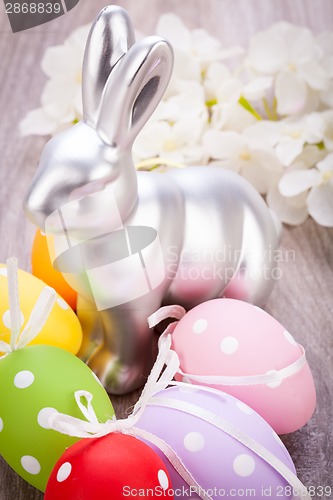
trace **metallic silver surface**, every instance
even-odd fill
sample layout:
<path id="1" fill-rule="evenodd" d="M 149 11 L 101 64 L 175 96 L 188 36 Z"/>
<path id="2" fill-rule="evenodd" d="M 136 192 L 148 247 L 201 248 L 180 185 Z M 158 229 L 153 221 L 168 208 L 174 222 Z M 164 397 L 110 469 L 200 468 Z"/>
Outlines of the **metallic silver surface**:
<path id="1" fill-rule="evenodd" d="M 242 178 L 233 172 L 213 167 L 193 167 L 172 170 L 165 173 L 136 172 L 131 155 L 133 141 L 160 101 L 171 77 L 173 61 L 172 49 L 166 41 L 156 37 L 148 37 L 133 45 L 133 29 L 124 10 L 113 5 L 103 10 L 93 25 L 87 44 L 83 68 L 84 117 L 82 122 L 51 139 L 45 148 L 25 201 L 25 210 L 28 217 L 52 238 L 49 248 L 55 267 L 62 271 L 66 279 L 79 293 L 78 312 L 84 331 L 84 339 L 80 355 L 98 375 L 110 393 L 121 394 L 143 385 L 152 365 L 152 331 L 148 328 L 147 317 L 162 305 L 177 303 L 189 308 L 212 298 L 228 296 L 259 304 L 264 302 L 274 283 L 275 260 L 274 255 L 278 245 L 278 234 L 270 213 L 260 195 Z"/>

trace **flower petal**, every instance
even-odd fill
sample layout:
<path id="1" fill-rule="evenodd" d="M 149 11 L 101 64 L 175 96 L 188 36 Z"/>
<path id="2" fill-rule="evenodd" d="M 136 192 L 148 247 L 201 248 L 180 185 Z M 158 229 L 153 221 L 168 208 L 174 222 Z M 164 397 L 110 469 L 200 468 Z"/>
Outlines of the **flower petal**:
<path id="1" fill-rule="evenodd" d="M 194 29 L 192 32 L 192 37 L 191 44 L 194 52 L 200 56 L 205 54 L 209 55 L 213 54 L 217 52 L 222 48 L 222 44 L 220 40 L 211 36 L 208 32 L 201 28 L 199 29 Z"/>
<path id="2" fill-rule="evenodd" d="M 242 90 L 242 85 L 240 81 L 234 78 L 230 78 L 230 79 L 226 81 L 221 83 L 217 91 L 216 96 L 219 103 L 224 103 L 224 102 L 232 104 L 236 104 L 241 96 Z"/>
<path id="3" fill-rule="evenodd" d="M 54 118 L 47 114 L 43 108 L 37 108 L 27 113 L 24 119 L 20 122 L 19 126 L 20 132 L 22 136 L 35 135 L 52 135 L 56 131 L 58 127 L 58 123 Z"/>
<path id="4" fill-rule="evenodd" d="M 333 32 L 329 31 L 325 31 L 327 32 L 323 32 L 317 36 L 317 42 L 323 51 L 324 55 L 332 55 L 333 57 Z"/>
<path id="5" fill-rule="evenodd" d="M 255 35 L 250 42 L 249 49 L 249 54 L 247 64 L 254 68 L 257 71 L 265 75 L 274 74 L 285 66 L 286 62 L 288 59 L 288 49 L 282 36 L 271 29 Z"/>
<path id="6" fill-rule="evenodd" d="M 308 62 L 300 67 L 298 73 L 301 78 L 312 88 L 316 90 L 327 90 L 329 83 L 329 75 L 321 65 L 317 62 L 312 60 Z"/>
<path id="7" fill-rule="evenodd" d="M 45 111 L 56 119 L 61 119 L 65 115 L 71 114 L 71 121 L 75 118 L 73 98 L 74 99 L 76 92 L 76 85 L 70 82 L 60 82 L 54 79 L 50 79 L 46 84 L 42 94 L 41 101 Z"/>
<path id="8" fill-rule="evenodd" d="M 246 143 L 244 139 L 240 135 L 235 132 L 231 131 L 219 131 L 214 129 L 210 129 L 205 132 L 203 139 L 203 145 L 208 154 L 214 159 L 229 159 L 239 154 Z"/>
<path id="9" fill-rule="evenodd" d="M 321 172 L 332 171 L 333 174 L 333 153 L 330 153 L 323 159 L 319 162 L 317 163 L 317 167 Z"/>
<path id="10" fill-rule="evenodd" d="M 313 168 L 308 170 L 297 170 L 289 172 L 282 177 L 279 183 L 279 189 L 282 195 L 286 197 L 290 197 L 295 196 L 309 189 L 315 185 L 319 178 L 319 172 Z"/>
<path id="11" fill-rule="evenodd" d="M 303 64 L 307 62 L 318 58 L 320 54 L 318 45 L 314 36 L 310 29 L 303 27 L 293 25 L 289 23 L 289 28 L 285 34 L 285 41 L 289 50 L 289 59 L 298 66 Z"/>
<path id="12" fill-rule="evenodd" d="M 333 185 L 329 183 L 325 183 L 314 187 L 311 191 L 307 199 L 308 208 L 308 212 L 317 223 L 323 226 L 333 227 Z"/>
<path id="13" fill-rule="evenodd" d="M 265 97 L 267 91 L 272 87 L 273 81 L 273 77 L 258 77 L 249 82 L 243 89 L 243 94 L 246 99 L 251 100 L 257 100 Z"/>
<path id="14" fill-rule="evenodd" d="M 308 215 L 307 208 L 305 200 L 303 201 L 303 205 L 298 206 L 292 203 L 293 199 L 291 198 L 286 198 L 282 196 L 277 187 L 275 187 L 268 192 L 266 199 L 269 206 L 281 221 L 287 224 L 293 225 L 297 225 L 301 224 L 306 220 Z"/>
<path id="15" fill-rule="evenodd" d="M 41 63 L 41 67 L 45 74 L 51 78 L 56 78 L 65 81 L 75 81 L 77 74 L 81 71 L 84 49 L 84 45 L 82 46 L 82 50 L 78 52 L 77 48 L 69 44 L 64 45 L 52 46 L 47 48 Z"/>
<path id="16" fill-rule="evenodd" d="M 247 127 L 255 123 L 257 120 L 252 113 L 248 112 L 244 107 L 237 103 L 233 103 L 225 107 L 223 111 L 223 125 L 225 129 L 232 130 L 236 132 L 241 132 Z"/>
<path id="17" fill-rule="evenodd" d="M 145 159 L 157 156 L 163 151 L 163 146 L 165 142 L 169 139 L 171 132 L 171 126 L 165 122 L 148 122 L 139 134 L 134 143 L 133 147 L 133 151 L 138 159 Z"/>
<path id="18" fill-rule="evenodd" d="M 301 153 L 303 149 L 304 141 L 303 139 L 297 139 L 293 140 L 291 139 L 289 140 L 283 140 L 277 145 L 275 149 L 277 157 L 281 163 L 285 166 L 289 166 L 297 157 Z"/>
<path id="19" fill-rule="evenodd" d="M 192 43 L 190 30 L 186 27 L 182 20 L 176 15 L 172 13 L 167 13 L 160 16 L 157 24 L 156 33 L 160 36 L 167 39 L 175 47 L 180 48 L 184 51 L 190 51 Z"/>
<path id="20" fill-rule="evenodd" d="M 269 171 L 254 157 L 252 161 L 247 162 L 247 165 L 244 165 L 245 162 L 243 162 L 242 176 L 255 187 L 256 190 L 261 194 L 266 194 L 268 190 L 277 184 L 280 174 L 275 172 Z"/>
<path id="21" fill-rule="evenodd" d="M 247 139 L 252 141 L 254 140 L 257 142 L 261 140 L 268 143 L 272 146 L 274 146 L 280 141 L 281 137 L 281 130 L 283 127 L 281 122 L 274 122 L 266 120 L 260 120 L 244 130 L 244 134 L 247 138 Z"/>
<path id="22" fill-rule="evenodd" d="M 278 113 L 283 115 L 296 114 L 301 112 L 306 102 L 307 94 L 306 86 L 299 76 L 289 71 L 282 71 L 276 78 L 275 90 L 277 101 L 277 109 Z"/>
<path id="23" fill-rule="evenodd" d="M 320 93 L 320 97 L 321 101 L 329 107 L 333 108 L 333 82 L 331 82 L 329 86 L 328 90 L 324 91 Z"/>

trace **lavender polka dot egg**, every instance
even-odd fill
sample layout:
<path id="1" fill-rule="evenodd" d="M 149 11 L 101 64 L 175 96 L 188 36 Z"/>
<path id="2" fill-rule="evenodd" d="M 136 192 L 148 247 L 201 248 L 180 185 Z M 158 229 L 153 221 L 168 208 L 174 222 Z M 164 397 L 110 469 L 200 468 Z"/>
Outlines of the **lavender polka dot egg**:
<path id="1" fill-rule="evenodd" d="M 282 442 L 275 432 L 254 410 L 230 395 L 193 385 L 183 387 L 172 387 L 160 392 L 149 402 L 136 426 L 164 440 L 176 453 L 201 488 L 214 499 L 224 496 L 237 496 L 237 491 L 241 496 L 246 490 L 251 493 L 251 498 L 266 498 L 269 492 L 271 498 L 287 499 L 291 498 L 289 483 L 266 461 L 226 432 L 190 412 L 181 410 L 178 405 L 189 404 L 225 420 L 266 448 L 295 474 L 295 469 L 292 461 Z M 145 441 L 158 453 L 165 463 L 172 481 L 174 492 L 181 498 L 198 498 L 197 489 L 188 485 L 182 478 L 161 451 L 151 442 Z M 161 406 L 161 400 L 168 401 L 168 406 Z"/>
<path id="2" fill-rule="evenodd" d="M 253 408 L 269 423 L 278 434 L 285 434 L 297 430 L 307 423 L 314 411 L 316 403 L 316 396 L 313 378 L 302 348 L 282 325 L 265 311 L 254 305 L 234 299 L 215 299 L 199 305 L 191 310 L 179 321 L 172 335 L 172 346 L 179 356 L 182 374 L 177 375 L 177 380 L 210 386 L 228 393 L 239 399 Z M 212 385 L 209 380 L 196 380 L 196 376 L 213 377 L 249 377 L 276 373 L 280 378 L 271 382 L 252 383 L 248 385 L 244 382 L 238 381 L 238 385 L 231 382 Z M 288 371 L 290 367 L 294 367 L 300 362 L 296 369 Z"/>

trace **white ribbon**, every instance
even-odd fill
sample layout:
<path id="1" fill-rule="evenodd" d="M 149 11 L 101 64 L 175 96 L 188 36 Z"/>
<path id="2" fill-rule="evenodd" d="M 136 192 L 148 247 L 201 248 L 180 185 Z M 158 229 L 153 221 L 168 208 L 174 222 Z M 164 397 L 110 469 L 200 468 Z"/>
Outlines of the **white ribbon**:
<path id="1" fill-rule="evenodd" d="M 176 409 L 199 418 L 221 430 L 245 446 L 266 462 L 284 478 L 294 490 L 296 498 L 302 498 L 306 500 L 312 500 L 306 488 L 292 471 L 279 459 L 272 453 L 263 446 L 230 422 L 215 414 L 205 409 L 193 404 L 175 399 L 169 398 L 157 397 L 151 399 L 147 405 Z M 207 390 L 204 387 L 200 387 L 200 390 Z"/>
<path id="2" fill-rule="evenodd" d="M 0 351 L 6 354 L 13 352 L 24 347 L 34 339 L 40 332 L 48 318 L 56 299 L 56 293 L 51 287 L 45 287 L 42 291 L 35 304 L 25 327 L 21 333 L 21 316 L 19 296 L 18 285 L 18 271 L 17 260 L 14 256 L 6 261 L 7 267 L 8 293 L 9 301 L 10 320 L 11 326 L 10 343 L 0 341 Z"/>
<path id="3" fill-rule="evenodd" d="M 189 387 L 189 385 L 171 381 L 179 369 L 179 359 L 176 353 L 171 350 L 171 334 L 161 336 L 158 357 L 141 395 L 133 410 L 132 414 L 126 419 L 110 420 L 104 423 L 98 423 L 97 418 L 92 406 L 92 395 L 85 391 L 75 391 L 75 398 L 79 408 L 87 420 L 83 420 L 60 413 L 50 415 L 49 426 L 53 429 L 65 434 L 81 438 L 95 438 L 102 437 L 110 433 L 118 432 L 146 440 L 158 448 L 169 461 L 182 478 L 196 493 L 200 498 L 207 500 L 213 500 L 198 483 L 173 449 L 162 439 L 135 426 L 148 405 L 174 408 L 204 420 L 228 434 L 251 450 L 264 460 L 282 476 L 306 500 L 311 500 L 306 489 L 289 468 L 269 451 L 231 423 L 205 409 L 193 404 L 178 400 L 156 396 L 156 394 L 164 389 L 169 385 Z M 200 390 L 216 394 L 221 397 L 221 392 L 215 389 L 200 386 Z M 162 373 L 164 365 L 166 365 L 164 372 Z M 84 397 L 85 404 L 81 403 Z"/>
<path id="4" fill-rule="evenodd" d="M 125 419 L 121 419 L 117 420 L 113 419 L 103 423 L 99 423 L 91 403 L 92 401 L 92 394 L 86 391 L 75 391 L 75 397 L 78 407 L 87 420 L 85 421 L 69 415 L 58 413 L 52 414 L 49 419 L 49 427 L 57 431 L 74 437 L 85 438 L 95 438 L 102 437 L 108 434 L 117 432 L 129 435 L 146 440 L 158 448 L 164 455 L 187 484 L 196 491 L 200 492 L 199 497 L 205 500 L 212 500 L 197 482 L 173 449 L 162 439 L 142 429 L 135 427 L 147 405 L 153 396 L 167 387 L 180 366 L 177 354 L 171 350 L 171 337 L 169 335 L 164 337 L 160 345 L 159 353 L 150 375 L 139 399 L 135 406 L 131 415 Z M 83 398 L 85 399 L 85 404 L 81 403 Z M 165 370 L 161 373 L 163 368 L 166 364 Z"/>
<path id="5" fill-rule="evenodd" d="M 200 384 L 222 386 L 240 386 L 273 385 L 278 385 L 285 379 L 299 372 L 304 366 L 306 362 L 306 357 L 304 347 L 298 344 L 302 354 L 296 361 L 279 370 L 273 370 L 267 373 L 254 375 L 231 376 L 225 375 L 198 375 L 184 372 L 179 367 L 178 372 L 182 377 Z M 162 335 L 172 333 L 180 319 L 186 314 L 186 310 L 182 307 L 177 305 L 167 306 L 162 307 L 148 318 L 149 327 L 154 327 L 162 321 L 171 318 L 178 320 L 169 325 L 167 329 Z"/>
<path id="6" fill-rule="evenodd" d="M 186 314 L 186 310 L 182 306 L 176 305 L 172 305 L 168 306 L 164 306 L 159 309 L 154 313 L 148 317 L 148 324 L 150 328 L 152 328 L 159 324 L 163 320 L 172 318 L 178 321 Z"/>
<path id="7" fill-rule="evenodd" d="M 212 376 L 188 374 L 179 369 L 177 372 L 185 378 L 195 382 L 210 385 L 233 386 L 247 386 L 279 384 L 285 379 L 299 372 L 304 366 L 306 362 L 305 350 L 299 343 L 298 345 L 301 350 L 302 355 L 294 362 L 280 370 L 276 370 L 263 374 L 254 375 L 234 376 Z"/>

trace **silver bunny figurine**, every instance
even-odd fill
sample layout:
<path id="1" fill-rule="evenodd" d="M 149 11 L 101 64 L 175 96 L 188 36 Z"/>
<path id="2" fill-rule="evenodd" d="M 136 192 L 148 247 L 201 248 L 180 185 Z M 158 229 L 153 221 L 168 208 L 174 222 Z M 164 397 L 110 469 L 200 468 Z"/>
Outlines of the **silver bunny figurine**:
<path id="1" fill-rule="evenodd" d="M 153 331 L 148 328 L 147 318 L 162 305 L 179 304 L 189 308 L 213 298 L 225 296 L 260 304 L 265 300 L 273 285 L 275 261 L 272 257 L 278 246 L 278 231 L 270 212 L 259 194 L 238 174 L 216 167 L 192 167 L 170 170 L 166 173 L 136 172 L 131 155 L 131 147 L 136 137 L 161 100 L 172 73 L 173 51 L 166 41 L 157 37 L 147 37 L 135 44 L 133 28 L 126 12 L 118 6 L 110 6 L 102 10 L 91 28 L 85 52 L 83 67 L 83 120 L 50 140 L 42 153 L 39 167 L 33 179 L 25 200 L 25 210 L 28 218 L 53 238 L 49 246 L 54 266 L 62 272 L 69 283 L 79 294 L 77 311 L 83 326 L 84 340 L 79 354 L 97 374 L 110 393 L 123 394 L 143 385 L 153 362 L 152 345 Z"/>

